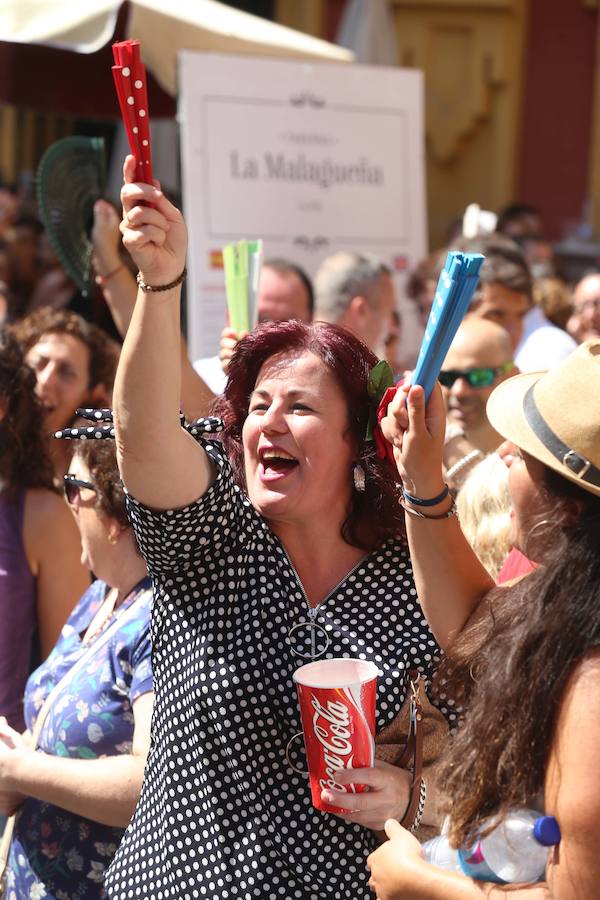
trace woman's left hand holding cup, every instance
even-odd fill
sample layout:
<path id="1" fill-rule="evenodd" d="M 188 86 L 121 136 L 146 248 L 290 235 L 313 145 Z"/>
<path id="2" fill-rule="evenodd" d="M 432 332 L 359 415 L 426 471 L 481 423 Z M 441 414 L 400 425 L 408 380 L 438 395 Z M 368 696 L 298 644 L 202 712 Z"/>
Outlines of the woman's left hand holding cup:
<path id="1" fill-rule="evenodd" d="M 363 784 L 368 786 L 369 791 L 358 793 L 348 793 L 327 788 L 321 794 L 326 802 L 344 809 L 349 812 L 336 814 L 348 821 L 378 831 L 383 830 L 386 820 L 393 818 L 401 819 L 407 807 L 410 793 L 411 774 L 407 771 L 377 759 L 373 768 L 347 769 L 336 772 L 336 780 L 340 785 Z"/>
<path id="2" fill-rule="evenodd" d="M 152 286 L 169 284 L 179 278 L 184 268 L 187 249 L 187 230 L 181 213 L 163 194 L 157 181 L 152 185 L 135 182 L 135 157 L 128 155 L 123 167 L 124 183 L 121 193 L 123 209 L 123 219 L 120 226 L 124 244 L 138 267 L 143 281 Z"/>

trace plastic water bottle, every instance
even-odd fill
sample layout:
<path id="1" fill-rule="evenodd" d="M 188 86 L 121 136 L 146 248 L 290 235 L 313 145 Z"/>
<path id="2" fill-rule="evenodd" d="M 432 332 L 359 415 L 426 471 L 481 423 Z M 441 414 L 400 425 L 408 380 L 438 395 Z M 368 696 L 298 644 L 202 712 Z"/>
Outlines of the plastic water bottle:
<path id="1" fill-rule="evenodd" d="M 424 854 L 427 861 L 441 868 L 462 873 L 477 880 L 501 883 L 534 883 L 544 875 L 549 847 L 560 843 L 560 830 L 556 819 L 551 816 L 541 816 L 536 811 L 522 808 L 511 810 L 495 829 L 469 847 L 453 851 L 444 835 L 435 838 L 423 845 Z"/>
<path id="2" fill-rule="evenodd" d="M 426 861 L 435 866 L 446 870 L 464 874 L 459 859 L 459 851 L 451 847 L 446 836 L 443 834 L 429 840 L 422 845 L 422 848 Z"/>

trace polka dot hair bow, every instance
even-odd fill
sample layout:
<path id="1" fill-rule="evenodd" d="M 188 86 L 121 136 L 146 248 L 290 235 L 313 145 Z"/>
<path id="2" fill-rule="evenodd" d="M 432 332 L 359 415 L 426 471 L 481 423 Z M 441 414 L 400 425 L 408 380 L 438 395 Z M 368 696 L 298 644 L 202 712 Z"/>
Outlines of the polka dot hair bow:
<path id="1" fill-rule="evenodd" d="M 57 439 L 75 440 L 98 439 L 114 439 L 115 433 L 112 409 L 79 408 L 76 412 L 77 417 L 94 423 L 93 425 L 67 428 L 54 432 L 53 437 Z M 223 428 L 223 423 L 221 419 L 211 416 L 200 418 L 188 423 L 184 415 L 180 413 L 180 425 L 197 440 L 203 434 L 220 432 Z"/>
<path id="2" fill-rule="evenodd" d="M 115 64 L 112 68 L 113 77 L 131 153 L 136 158 L 136 181 L 153 184 L 147 92 L 147 79 L 145 67 L 141 61 L 139 41 L 127 40 L 113 44 L 113 53 Z"/>

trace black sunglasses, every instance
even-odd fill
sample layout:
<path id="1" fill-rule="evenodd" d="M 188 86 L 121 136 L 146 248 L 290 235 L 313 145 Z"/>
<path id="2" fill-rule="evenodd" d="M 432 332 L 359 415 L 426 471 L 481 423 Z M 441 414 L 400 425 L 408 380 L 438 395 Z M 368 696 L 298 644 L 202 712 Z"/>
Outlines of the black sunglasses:
<path id="1" fill-rule="evenodd" d="M 440 371 L 438 378 L 439 382 L 446 388 L 451 388 L 459 378 L 464 378 L 472 388 L 483 388 L 491 386 L 495 378 L 499 375 L 511 370 L 514 366 L 514 362 L 508 362 L 497 368 L 487 367 L 481 367 L 464 370 L 451 369 Z"/>
<path id="2" fill-rule="evenodd" d="M 73 475 L 68 473 L 63 476 L 63 486 L 65 495 L 68 503 L 73 506 L 78 498 L 79 500 L 80 488 L 88 489 L 96 492 L 97 489 L 89 482 L 78 479 Z"/>

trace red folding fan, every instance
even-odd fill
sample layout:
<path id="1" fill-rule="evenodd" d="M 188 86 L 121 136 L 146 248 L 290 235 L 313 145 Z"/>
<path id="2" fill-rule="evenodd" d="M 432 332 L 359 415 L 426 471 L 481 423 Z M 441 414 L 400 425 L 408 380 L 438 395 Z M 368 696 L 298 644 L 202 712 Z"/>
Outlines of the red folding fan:
<path id="1" fill-rule="evenodd" d="M 136 158 L 136 181 L 153 184 L 150 139 L 149 118 L 147 96 L 147 82 L 146 69 L 141 61 L 140 52 L 140 42 L 136 40 L 127 40 L 113 44 L 114 65 L 112 71 L 123 120 L 127 134 L 131 153 Z"/>

